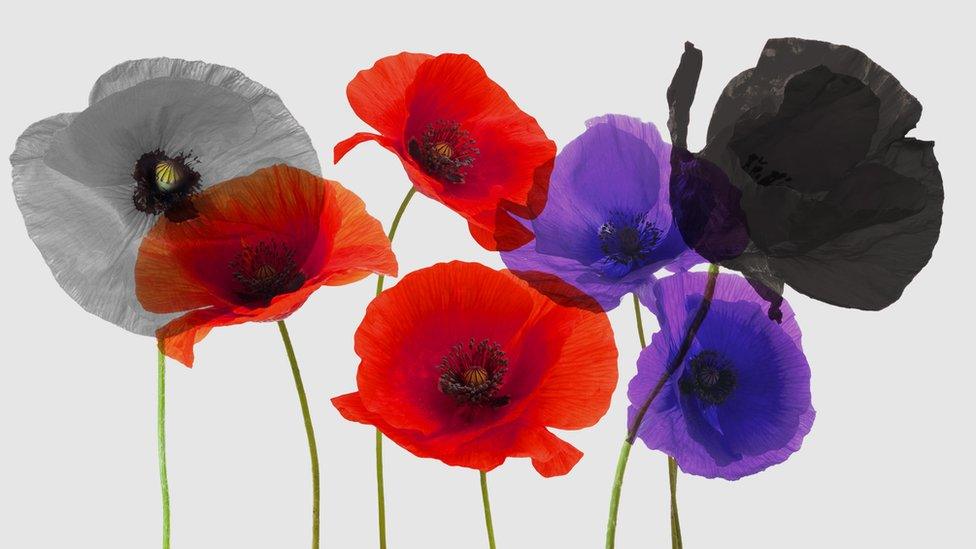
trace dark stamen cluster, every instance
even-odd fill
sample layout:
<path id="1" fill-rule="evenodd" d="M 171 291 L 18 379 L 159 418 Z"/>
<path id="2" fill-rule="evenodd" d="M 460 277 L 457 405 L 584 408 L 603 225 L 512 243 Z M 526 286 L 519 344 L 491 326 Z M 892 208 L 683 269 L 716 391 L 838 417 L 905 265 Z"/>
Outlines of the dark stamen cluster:
<path id="1" fill-rule="evenodd" d="M 193 167 L 199 160 L 191 153 L 180 153 L 173 157 L 168 156 L 163 150 L 158 149 L 143 154 L 136 162 L 132 176 L 136 183 L 133 193 L 133 201 L 136 209 L 150 215 L 157 215 L 168 212 L 171 208 L 184 203 L 187 199 L 200 190 L 200 175 Z"/>
<path id="2" fill-rule="evenodd" d="M 229 264 L 233 277 L 237 284 L 236 294 L 247 302 L 256 302 L 267 301 L 278 295 L 296 290 L 303 284 L 304 278 L 295 260 L 293 251 L 285 245 L 272 240 L 263 242 L 255 246 L 245 246 Z"/>
<path id="3" fill-rule="evenodd" d="M 507 368 L 508 361 L 505 354 L 498 343 L 491 343 L 486 339 L 476 343 L 473 337 L 467 344 L 459 343 L 453 346 L 448 354 L 444 356 L 438 366 L 441 373 L 438 385 L 441 392 L 452 397 L 458 405 L 475 405 L 495 407 L 503 406 L 509 402 L 509 396 L 496 396 Z"/>
<path id="4" fill-rule="evenodd" d="M 476 143 L 469 133 L 461 128 L 459 123 L 445 120 L 440 120 L 427 125 L 423 133 L 409 141 L 408 151 L 412 158 L 417 161 L 426 173 L 442 181 L 458 184 L 464 183 L 466 171 L 474 162 L 480 151 L 475 145 Z"/>
<path id="5" fill-rule="evenodd" d="M 717 405 L 723 403 L 732 393 L 736 386 L 737 378 L 733 363 L 722 354 L 715 351 L 706 350 L 699 353 L 690 359 L 688 369 L 679 382 L 679 387 L 685 394 L 692 394 L 708 404 Z"/>
<path id="6" fill-rule="evenodd" d="M 649 257 L 651 252 L 661 239 L 662 231 L 655 226 L 652 221 L 647 219 L 647 214 L 630 214 L 614 213 L 608 221 L 601 225 L 598 232 L 601 243 L 601 250 L 609 261 L 622 265 L 631 266 L 641 264 Z"/>
<path id="7" fill-rule="evenodd" d="M 741 165 L 742 169 L 759 185 L 766 186 L 782 183 L 792 182 L 792 178 L 786 173 L 775 170 L 768 167 L 768 161 L 763 157 L 752 152 Z"/>

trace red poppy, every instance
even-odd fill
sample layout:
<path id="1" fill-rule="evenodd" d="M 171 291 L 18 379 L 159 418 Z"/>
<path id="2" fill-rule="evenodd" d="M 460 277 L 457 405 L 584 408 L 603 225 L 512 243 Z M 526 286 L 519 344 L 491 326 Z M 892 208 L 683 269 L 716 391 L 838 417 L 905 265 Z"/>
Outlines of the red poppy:
<path id="1" fill-rule="evenodd" d="M 331 400 L 346 419 L 375 426 L 391 439 L 417 456 L 437 458 L 448 464 L 489 471 L 509 457 L 529 457 L 543 477 L 567 474 L 583 454 L 547 429 L 579 429 L 594 425 L 607 411 L 617 379 L 617 352 L 607 315 L 597 306 L 583 307 L 559 305 L 508 271 L 496 271 L 476 263 L 451 262 L 415 271 L 371 302 L 355 337 L 355 349 L 361 360 L 357 379 L 359 391 Z"/>
<path id="2" fill-rule="evenodd" d="M 511 250 L 530 242 L 533 235 L 509 214 L 528 219 L 536 217 L 544 207 L 556 150 L 555 143 L 547 137 L 534 118 L 519 109 L 501 86 L 489 79 L 479 62 L 464 54 L 443 54 L 435 57 L 426 54 L 403 53 L 381 59 L 370 69 L 360 71 L 347 87 L 347 96 L 355 113 L 380 134 L 361 132 L 335 146 L 334 154 L 336 163 L 355 145 L 372 139 L 398 156 L 414 186 L 422 193 L 445 204 L 468 220 L 470 233 L 480 245 L 489 250 Z"/>
<path id="3" fill-rule="evenodd" d="M 315 290 L 324 285 L 341 285 L 359 280 L 373 273 L 396 275 L 397 263 L 380 223 L 366 212 L 363 201 L 338 183 L 290 166 L 278 165 L 207 188 L 193 199 L 194 215 L 170 218 L 162 217 L 143 240 L 136 265 L 136 288 L 139 301 L 149 311 L 157 313 L 186 313 L 156 331 L 166 355 L 192 367 L 194 346 L 214 327 L 250 322 L 281 320 L 299 308 Z"/>

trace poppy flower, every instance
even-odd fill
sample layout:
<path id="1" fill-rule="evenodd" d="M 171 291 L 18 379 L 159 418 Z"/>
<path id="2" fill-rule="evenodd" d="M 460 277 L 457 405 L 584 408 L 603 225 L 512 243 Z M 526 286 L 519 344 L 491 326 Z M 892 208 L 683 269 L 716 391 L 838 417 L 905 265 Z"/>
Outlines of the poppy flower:
<path id="1" fill-rule="evenodd" d="M 685 356 L 651 404 L 636 433 L 649 447 L 673 456 L 682 470 L 691 474 L 735 480 L 784 461 L 799 449 L 815 418 L 810 392 L 810 369 L 801 346 L 801 334 L 792 309 L 785 301 L 779 305 L 783 316 L 779 323 L 768 320 L 768 303 L 759 296 L 745 279 L 736 275 L 718 275 L 708 312 L 698 329 Z M 629 384 L 629 424 L 677 355 L 691 323 L 702 301 L 708 274 L 696 272 L 667 276 L 640 294 L 640 298 L 658 317 L 660 328 L 638 358 L 636 375 Z"/>
<path id="2" fill-rule="evenodd" d="M 700 257 L 687 247 L 674 221 L 669 196 L 671 146 L 663 141 L 654 125 L 624 115 L 608 115 L 588 120 L 585 132 L 567 145 L 557 157 L 550 185 L 548 203 L 542 213 L 526 225 L 535 235 L 535 240 L 513 251 L 501 253 L 503 261 L 516 273 L 549 273 L 561 278 L 594 298 L 607 310 L 617 307 L 623 295 L 633 292 L 654 280 L 654 273 L 664 267 L 683 268 L 701 261 Z"/>
<path id="3" fill-rule="evenodd" d="M 357 377 L 358 391 L 331 400 L 346 419 L 375 426 L 387 437 L 419 457 L 436 458 L 448 464 L 489 472 L 510 457 L 529 457 L 537 471 L 546 477 L 567 474 L 583 454 L 548 429 L 580 429 L 593 425 L 606 413 L 617 378 L 617 353 L 608 319 L 598 306 L 574 307 L 560 305 L 512 274 L 472 263 L 450 262 L 415 271 L 372 301 L 355 336 L 355 349 L 361 360 Z"/>
<path id="4" fill-rule="evenodd" d="M 724 263 L 781 294 L 784 283 L 813 298 L 844 307 L 879 310 L 893 303 L 928 261 L 940 233 L 944 193 L 933 143 L 905 136 L 921 117 L 921 105 L 892 75 L 856 49 L 827 43 L 792 38 L 769 40 L 757 65 L 731 80 L 714 109 L 702 158 L 720 168 L 729 182 L 713 181 L 712 185 L 732 184 L 740 193 L 738 201 L 751 241 L 740 255 Z"/>
<path id="5" fill-rule="evenodd" d="M 150 336 L 173 316 L 149 312 L 140 305 L 135 294 L 134 264 L 141 240 L 161 215 L 186 215 L 188 199 L 213 184 L 283 161 L 318 174 L 319 164 L 308 137 L 274 92 L 251 80 L 235 69 L 196 61 L 158 58 L 123 62 L 99 78 L 91 92 L 89 105 L 83 112 L 59 114 L 32 124 L 19 138 L 11 158 L 14 194 L 31 236 L 61 287 L 87 311 L 133 332 Z"/>
<path id="6" fill-rule="evenodd" d="M 275 165 L 203 190 L 193 199 L 196 217 L 177 220 L 162 217 L 143 240 L 134 270 L 139 301 L 150 312 L 183 314 L 160 328 L 157 333 L 164 353 L 190 367 L 193 363 L 193 346 L 213 328 L 249 322 L 282 320 L 301 306 L 322 285 L 341 285 L 359 280 L 373 273 L 396 275 L 397 263 L 380 223 L 366 212 L 362 200 L 339 184 L 291 166 Z"/>
<path id="7" fill-rule="evenodd" d="M 446 205 L 467 219 L 471 234 L 480 245 L 489 250 L 513 249 L 531 240 L 532 236 L 512 215 L 532 219 L 542 210 L 556 149 L 534 118 L 519 109 L 503 88 L 490 79 L 477 61 L 464 54 L 443 54 L 435 57 L 427 54 L 402 53 L 377 60 L 372 68 L 360 71 L 347 87 L 347 95 L 351 106 L 358 116 L 379 133 L 358 133 L 335 146 L 335 162 L 339 161 L 351 148 L 372 139 L 398 156 L 415 188 L 425 195 Z"/>

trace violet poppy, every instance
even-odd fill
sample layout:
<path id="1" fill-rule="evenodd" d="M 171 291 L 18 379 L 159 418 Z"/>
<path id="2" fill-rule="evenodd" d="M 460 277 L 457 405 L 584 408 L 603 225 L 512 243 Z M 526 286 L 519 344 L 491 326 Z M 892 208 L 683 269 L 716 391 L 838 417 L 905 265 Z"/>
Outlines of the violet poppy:
<path id="1" fill-rule="evenodd" d="M 685 243 L 672 215 L 669 193 L 671 147 L 663 141 L 654 125 L 624 115 L 608 115 L 587 121 L 585 132 L 567 145 L 557 157 L 550 185 L 548 203 L 540 215 L 526 224 L 535 236 L 533 241 L 515 250 L 501 254 L 506 266 L 530 280 L 534 273 L 549 273 L 561 278 L 594 298 L 607 310 L 617 307 L 622 296 L 635 291 L 653 281 L 655 273 L 664 267 L 685 268 L 702 261 Z"/>
<path id="2" fill-rule="evenodd" d="M 801 334 L 792 309 L 785 301 L 780 304 L 782 319 L 777 323 L 768 319 L 769 304 L 759 296 L 745 279 L 736 275 L 718 275 L 710 305 L 685 354 L 650 405 L 636 433 L 648 447 L 673 456 L 684 473 L 735 480 L 782 462 L 799 449 L 815 418 L 810 392 L 810 369 L 801 347 Z M 638 409 L 646 402 L 648 395 L 674 362 L 691 323 L 702 302 L 708 274 L 696 272 L 668 276 L 640 293 L 641 300 L 657 315 L 661 327 L 638 358 L 636 375 L 629 384 L 629 420 L 632 425 Z"/>
<path id="3" fill-rule="evenodd" d="M 144 310 L 135 296 L 134 266 L 140 242 L 159 216 L 182 210 L 191 196 L 214 184 L 282 161 L 318 174 L 320 168 L 309 138 L 275 93 L 231 68 L 197 61 L 159 58 L 123 62 L 100 77 L 92 89 L 88 106 L 83 112 L 59 114 L 32 124 L 19 139 L 11 158 L 14 194 L 31 236 L 61 287 L 86 310 L 125 329 L 143 335 L 152 335 L 173 316 Z"/>
<path id="4" fill-rule="evenodd" d="M 876 310 L 892 304 L 929 260 L 939 235 L 944 193 L 933 143 L 906 136 L 921 117 L 921 104 L 888 72 L 855 48 L 787 37 L 768 41 L 756 66 L 731 80 L 715 106 L 701 158 L 719 167 L 727 180 L 711 180 L 710 186 L 733 185 L 739 193 L 719 192 L 719 200 L 738 200 L 738 204 L 724 204 L 717 216 L 741 208 L 750 243 L 738 256 L 722 262 L 780 294 L 784 283 L 815 299 L 845 307 Z M 692 235 L 692 245 L 710 246 Z"/>
<path id="5" fill-rule="evenodd" d="M 373 67 L 359 72 L 347 87 L 347 95 L 351 106 L 358 116 L 379 133 L 358 133 L 334 146 L 336 163 L 357 144 L 372 139 L 399 157 L 414 188 L 454 210 L 467 220 L 471 234 L 480 245 L 489 250 L 513 249 L 531 240 L 532 236 L 512 215 L 531 219 L 542 210 L 556 149 L 534 118 L 519 109 L 503 88 L 489 78 L 480 64 L 468 55 L 400 53 L 377 61 Z"/>
<path id="6" fill-rule="evenodd" d="M 357 377 L 358 391 L 334 398 L 332 402 L 346 419 L 375 426 L 393 441 L 418 456 L 438 459 L 448 464 L 489 472 L 510 457 L 528 457 L 542 476 L 566 475 L 583 455 L 548 429 L 580 429 L 593 425 L 606 413 L 617 378 L 617 352 L 608 318 L 595 303 L 590 307 L 561 306 L 516 276 L 473 263 L 450 262 L 412 272 L 370 304 L 355 336 L 355 349 L 361 360 Z"/>

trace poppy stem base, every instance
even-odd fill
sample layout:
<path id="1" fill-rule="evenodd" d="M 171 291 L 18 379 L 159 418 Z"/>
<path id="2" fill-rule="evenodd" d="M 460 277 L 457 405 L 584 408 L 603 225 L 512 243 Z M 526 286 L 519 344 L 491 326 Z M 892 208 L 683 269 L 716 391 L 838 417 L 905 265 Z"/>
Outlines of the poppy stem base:
<path id="1" fill-rule="evenodd" d="M 157 447 L 162 505 L 162 549 L 170 549 L 170 501 L 166 457 L 165 412 L 165 356 L 160 346 L 157 351 Z"/>
<path id="2" fill-rule="evenodd" d="M 311 463 L 312 481 L 312 494 L 313 498 L 312 509 L 312 549 L 319 549 L 320 527 L 320 485 L 319 462 L 316 442 L 306 393 L 291 341 L 284 320 L 277 322 L 291 367 L 302 411 L 309 449 Z"/>
<path id="3" fill-rule="evenodd" d="M 672 549 L 683 549 L 679 519 L 676 492 L 678 471 L 677 464 L 673 457 L 668 456 L 669 486 L 670 484 L 670 516 Z"/>

